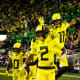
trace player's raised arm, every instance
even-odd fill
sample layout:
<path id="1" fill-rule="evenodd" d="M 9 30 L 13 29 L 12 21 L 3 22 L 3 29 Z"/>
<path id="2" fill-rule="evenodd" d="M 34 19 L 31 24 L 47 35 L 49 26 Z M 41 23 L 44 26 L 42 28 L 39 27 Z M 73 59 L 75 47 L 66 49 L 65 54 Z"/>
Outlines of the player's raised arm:
<path id="1" fill-rule="evenodd" d="M 29 51 L 28 50 L 26 54 L 30 55 L 26 57 L 28 58 L 26 58 L 24 63 L 22 67 L 21 66 L 20 70 L 24 70 L 22 69 L 28 66 L 28 65 L 31 61 L 31 59 L 32 61 L 35 54 L 35 44 L 33 43 L 33 39 L 31 42 L 31 49 Z"/>
<path id="2" fill-rule="evenodd" d="M 29 68 L 28 64 L 30 63 L 34 56 L 34 54 L 28 54 L 30 55 L 26 57 L 28 58 L 26 58 L 24 63 L 22 67 L 19 68 L 21 74 L 23 72 L 25 67 L 27 68 L 27 74 L 28 72 L 27 78 L 29 78 Z"/>
<path id="3" fill-rule="evenodd" d="M 73 25 L 74 25 L 80 22 L 80 18 L 76 18 L 78 19 L 71 19 L 73 20 L 69 23 L 71 27 Z"/>
<path id="4" fill-rule="evenodd" d="M 24 65 L 24 66 L 29 64 L 33 58 L 34 54 L 30 54 L 26 59 Z"/>

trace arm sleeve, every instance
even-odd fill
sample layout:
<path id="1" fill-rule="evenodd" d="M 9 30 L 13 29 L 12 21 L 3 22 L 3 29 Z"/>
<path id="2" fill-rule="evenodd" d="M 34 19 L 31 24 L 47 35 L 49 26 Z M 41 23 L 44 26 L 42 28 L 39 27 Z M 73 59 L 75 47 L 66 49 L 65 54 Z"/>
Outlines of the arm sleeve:
<path id="1" fill-rule="evenodd" d="M 56 39 L 52 39 L 54 40 L 52 41 L 54 45 L 52 46 L 55 47 L 59 47 L 57 48 L 62 49 L 64 46 L 60 43 L 58 38 L 54 38 Z"/>
<path id="2" fill-rule="evenodd" d="M 66 21 L 65 26 L 66 29 L 70 27 L 70 23 L 67 23 Z"/>
<path id="3" fill-rule="evenodd" d="M 62 50 L 58 49 L 60 48 L 55 47 L 54 49 L 55 55 L 60 56 L 62 55 Z"/>
<path id="4" fill-rule="evenodd" d="M 31 45 L 31 49 L 30 54 L 36 54 L 36 48 L 37 46 L 32 40 Z"/>

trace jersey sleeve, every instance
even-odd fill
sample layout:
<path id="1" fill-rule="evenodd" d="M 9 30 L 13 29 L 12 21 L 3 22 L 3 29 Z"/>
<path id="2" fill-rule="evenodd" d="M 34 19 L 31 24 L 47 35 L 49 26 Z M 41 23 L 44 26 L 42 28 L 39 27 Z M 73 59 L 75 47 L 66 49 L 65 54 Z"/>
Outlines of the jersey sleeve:
<path id="1" fill-rule="evenodd" d="M 65 25 L 65 27 L 66 29 L 70 27 L 70 24 L 66 22 Z"/>
<path id="2" fill-rule="evenodd" d="M 10 59 L 12 59 L 14 54 L 16 53 L 12 52 L 9 54 Z"/>
<path id="3" fill-rule="evenodd" d="M 37 46 L 35 42 L 32 40 L 31 43 L 31 49 L 30 54 L 36 54 L 36 46 Z"/>
<path id="4" fill-rule="evenodd" d="M 60 43 L 58 38 L 56 38 L 52 40 L 53 46 L 54 47 L 59 47 L 57 48 L 61 49 L 65 46 L 61 45 L 61 43 Z"/>

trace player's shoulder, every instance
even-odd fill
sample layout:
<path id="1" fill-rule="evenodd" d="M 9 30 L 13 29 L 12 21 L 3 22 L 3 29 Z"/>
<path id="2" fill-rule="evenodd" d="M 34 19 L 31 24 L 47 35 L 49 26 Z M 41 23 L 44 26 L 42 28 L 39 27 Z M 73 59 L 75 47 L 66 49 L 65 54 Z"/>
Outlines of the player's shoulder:
<path id="1" fill-rule="evenodd" d="M 23 56 L 25 54 L 21 51 L 20 50 L 20 55 Z"/>
<path id="2" fill-rule="evenodd" d="M 16 53 L 12 51 L 9 55 L 8 55 L 11 60 L 14 58 L 15 54 Z"/>
<path id="3" fill-rule="evenodd" d="M 12 51 L 9 55 L 9 56 L 13 56 L 15 53 Z"/>

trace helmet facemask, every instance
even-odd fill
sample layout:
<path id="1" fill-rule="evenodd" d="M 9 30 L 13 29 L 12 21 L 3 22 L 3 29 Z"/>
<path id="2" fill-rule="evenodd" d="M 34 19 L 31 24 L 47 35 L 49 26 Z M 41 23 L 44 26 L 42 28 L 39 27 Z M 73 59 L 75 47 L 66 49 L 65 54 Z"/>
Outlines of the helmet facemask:
<path id="1" fill-rule="evenodd" d="M 62 23 L 62 20 L 56 20 L 55 19 L 54 24 L 56 27 L 56 28 L 60 28 Z"/>
<path id="2" fill-rule="evenodd" d="M 55 13 L 54 15 L 53 13 L 52 20 L 52 24 L 56 25 L 55 26 L 55 28 L 60 28 L 62 23 L 62 19 L 60 13 Z"/>
<path id="3" fill-rule="evenodd" d="M 49 31 L 48 29 L 42 26 L 42 30 L 41 31 L 37 31 L 36 33 L 38 37 L 41 37 L 46 38 L 47 35 Z"/>
<path id="4" fill-rule="evenodd" d="M 18 48 L 13 48 L 13 50 L 15 53 L 19 53 L 20 51 L 20 49 Z"/>

